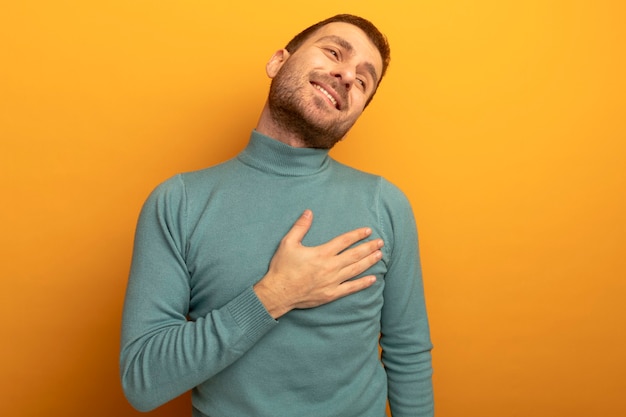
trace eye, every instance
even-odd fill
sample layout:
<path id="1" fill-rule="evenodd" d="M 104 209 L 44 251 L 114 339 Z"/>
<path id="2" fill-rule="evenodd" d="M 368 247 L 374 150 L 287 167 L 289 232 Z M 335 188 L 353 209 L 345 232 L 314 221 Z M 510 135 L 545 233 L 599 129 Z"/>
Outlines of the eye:
<path id="1" fill-rule="evenodd" d="M 358 84 L 362 87 L 363 90 L 367 89 L 366 88 L 366 84 L 364 80 L 362 79 L 357 79 Z"/>
<path id="2" fill-rule="evenodd" d="M 339 54 L 338 51 L 337 51 L 333 49 L 328 48 L 327 50 L 329 54 L 335 57 L 335 58 L 339 58 Z"/>

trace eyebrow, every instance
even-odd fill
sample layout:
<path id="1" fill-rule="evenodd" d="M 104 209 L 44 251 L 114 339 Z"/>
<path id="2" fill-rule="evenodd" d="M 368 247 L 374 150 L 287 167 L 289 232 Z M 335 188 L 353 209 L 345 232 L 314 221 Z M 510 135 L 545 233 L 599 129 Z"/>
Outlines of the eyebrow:
<path id="1" fill-rule="evenodd" d="M 335 35 L 329 35 L 318 39 L 318 42 L 327 42 L 329 41 L 335 43 L 345 50 L 349 53 L 351 53 L 354 51 L 354 47 L 345 39 Z M 367 71 L 370 75 L 374 81 L 374 85 L 378 85 L 378 78 L 375 67 L 371 62 L 366 62 L 362 65 L 364 65 Z"/>

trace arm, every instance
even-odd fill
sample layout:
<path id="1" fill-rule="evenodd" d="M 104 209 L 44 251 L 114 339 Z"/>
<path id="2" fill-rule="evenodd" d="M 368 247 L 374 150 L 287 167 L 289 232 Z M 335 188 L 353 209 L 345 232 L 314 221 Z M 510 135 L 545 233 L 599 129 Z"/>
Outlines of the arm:
<path id="1" fill-rule="evenodd" d="M 278 324 L 267 313 L 251 288 L 245 290 L 225 305 L 192 322 L 187 320 L 190 297 L 190 278 L 185 262 L 188 237 L 186 227 L 186 199 L 185 190 L 180 177 L 176 177 L 157 187 L 144 204 L 137 227 L 131 269 L 126 294 L 122 323 L 122 335 L 120 359 L 122 385 L 129 402 L 140 411 L 148 411 L 176 397 L 208 379 L 235 361 L 248 350 L 267 332 Z"/>
<path id="2" fill-rule="evenodd" d="M 225 305 L 192 322 L 187 320 L 190 299 L 189 274 L 185 263 L 187 239 L 186 220 L 186 198 L 183 185 L 179 178 L 174 178 L 156 189 L 144 205 L 137 228 L 131 270 L 124 307 L 120 363 L 123 388 L 130 403 L 140 411 L 150 410 L 172 399 L 205 381 L 238 359 L 278 323 L 272 317 L 279 317 L 294 308 L 306 308 L 325 303 L 367 287 L 374 282 L 370 276 L 346 282 L 379 260 L 381 241 L 368 242 L 345 251 L 347 247 L 369 235 L 369 229 L 358 229 L 340 236 L 321 246 L 310 248 L 302 246 L 301 241 L 312 223 L 312 212 L 305 212 L 283 239 L 270 264 L 270 271 L 253 287 L 248 288 Z"/>
<path id="3" fill-rule="evenodd" d="M 393 237 L 387 236 L 387 248 L 391 247 L 384 295 L 385 301 L 382 313 L 381 326 L 381 338 L 382 358 L 388 377 L 388 394 L 391 412 L 394 417 L 425 417 L 433 415 L 433 398 L 431 354 L 432 347 L 425 304 L 416 228 L 411 208 L 407 200 L 398 189 L 387 184 L 387 188 L 383 193 L 383 206 L 381 210 L 386 216 Z"/>

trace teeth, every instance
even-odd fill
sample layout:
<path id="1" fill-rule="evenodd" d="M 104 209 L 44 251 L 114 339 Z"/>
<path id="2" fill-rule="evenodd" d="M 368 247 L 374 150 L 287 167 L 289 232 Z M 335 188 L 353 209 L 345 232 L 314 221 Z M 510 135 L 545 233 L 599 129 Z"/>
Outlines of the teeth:
<path id="1" fill-rule="evenodd" d="M 337 106 L 337 102 L 331 94 L 326 90 L 320 86 L 316 84 L 314 84 L 315 88 L 316 88 L 320 91 L 326 95 L 333 104 L 333 105 Z"/>

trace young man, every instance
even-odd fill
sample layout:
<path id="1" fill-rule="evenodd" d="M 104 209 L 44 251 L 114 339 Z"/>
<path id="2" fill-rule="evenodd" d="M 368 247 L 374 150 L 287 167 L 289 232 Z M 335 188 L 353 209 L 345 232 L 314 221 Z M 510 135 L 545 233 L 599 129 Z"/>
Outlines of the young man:
<path id="1" fill-rule="evenodd" d="M 248 145 L 236 158 L 209 169 L 176 176 L 157 187 L 146 202 L 140 216 L 125 303 L 122 332 L 121 373 L 124 390 L 131 403 L 140 410 L 150 410 L 193 388 L 193 415 L 199 417 L 384 417 L 387 399 L 394 417 L 433 415 L 431 345 L 423 293 L 415 225 L 411 209 L 403 193 L 382 178 L 352 169 L 329 158 L 328 150 L 347 133 L 372 98 L 389 64 L 389 49 L 385 37 L 367 20 L 351 15 L 338 15 L 308 28 L 270 58 L 266 72 L 272 80 L 269 97 Z"/>

